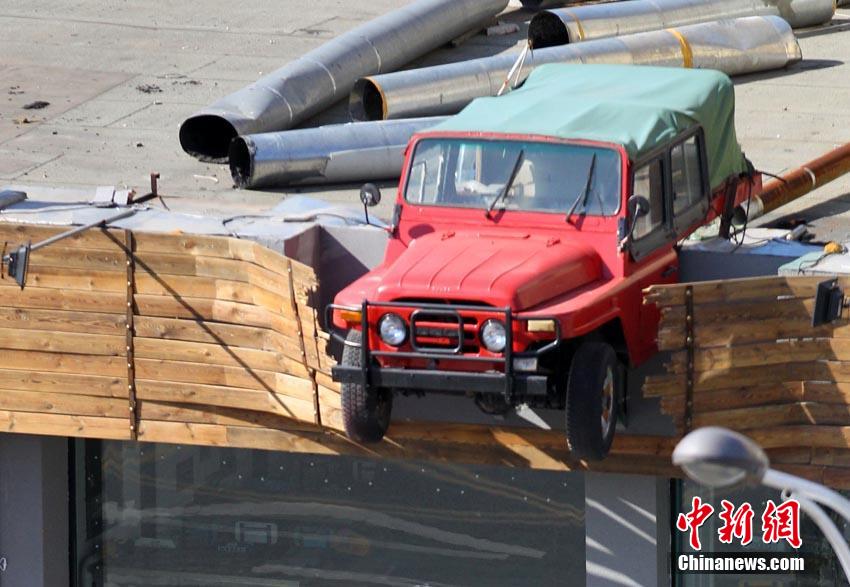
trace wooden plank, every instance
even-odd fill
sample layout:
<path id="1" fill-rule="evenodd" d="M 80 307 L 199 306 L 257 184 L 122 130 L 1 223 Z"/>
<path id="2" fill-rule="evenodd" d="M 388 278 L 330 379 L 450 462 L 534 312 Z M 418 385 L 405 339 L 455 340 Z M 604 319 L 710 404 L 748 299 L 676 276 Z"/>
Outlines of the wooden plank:
<path id="1" fill-rule="evenodd" d="M 684 291 L 687 286 L 692 286 L 695 304 L 736 302 L 746 300 L 762 300 L 780 297 L 810 297 L 815 295 L 818 283 L 827 278 L 823 276 L 769 276 L 696 282 L 685 284 L 663 285 L 654 285 L 644 290 L 645 303 L 654 303 L 662 306 L 685 305 Z"/>
<path id="2" fill-rule="evenodd" d="M 0 388 L 33 391 L 65 393 L 81 395 L 127 398 L 127 382 L 125 378 L 119 377 L 106 377 L 84 374 L 56 373 L 21 370 L 0 369 Z"/>
<path id="3" fill-rule="evenodd" d="M 123 398 L 101 397 L 89 395 L 75 395 L 67 390 L 60 393 L 25 391 L 14 389 L 0 388 L 0 410 L 41 413 L 122 418 L 126 421 L 128 410 L 127 400 Z"/>
<path id="4" fill-rule="evenodd" d="M 801 395 L 803 400 L 828 404 L 850 405 L 850 383 L 844 382 L 806 381 L 801 383 L 802 390 Z"/>
<path id="5" fill-rule="evenodd" d="M 287 387 L 287 394 L 262 390 L 242 389 L 224 386 L 145 380 L 137 379 L 137 396 L 142 399 L 235 408 L 273 413 L 294 417 L 294 413 L 287 409 L 287 402 L 291 399 L 312 402 L 313 392 L 310 380 L 294 378 L 289 378 L 290 383 Z"/>
<path id="6" fill-rule="evenodd" d="M 707 391 L 696 394 L 693 399 L 693 412 L 709 412 L 776 404 L 785 404 L 803 401 L 802 385 L 789 383 L 763 386 L 756 386 L 749 388 L 739 388 Z M 662 409 L 674 413 L 682 412 L 684 396 L 680 395 L 662 396 Z"/>
<path id="7" fill-rule="evenodd" d="M 810 298 L 803 299 L 797 298 L 793 299 L 764 300 L 729 303 L 706 304 L 694 307 L 694 323 L 705 325 L 709 323 L 724 323 L 736 321 L 748 321 L 787 318 L 799 319 L 807 317 L 811 317 L 814 306 L 814 300 Z M 677 323 L 683 323 L 685 316 L 685 306 L 672 306 L 663 308 L 661 312 L 661 321 L 665 327 L 672 326 Z M 841 316 L 848 317 L 846 308 Z"/>
<path id="8" fill-rule="evenodd" d="M 41 414 L 26 412 L 19 412 L 0 410 L 0 432 L 20 433 L 53 436 L 78 437 L 120 440 L 127 440 L 131 437 L 126 418 L 107 418 L 88 416 L 78 416 L 59 414 Z"/>
<path id="9" fill-rule="evenodd" d="M 841 406 L 808 402 L 772 405 L 699 413 L 694 415 L 694 423 L 695 427 L 706 426 L 722 426 L 741 431 L 756 428 L 764 428 L 768 426 L 778 426 L 805 424 L 820 425 L 850 425 L 850 406 Z"/>
<path id="10" fill-rule="evenodd" d="M 293 422 L 313 423 L 313 409 L 312 402 L 305 402 L 301 400 L 290 399 L 287 403 L 287 407 L 292 415 L 288 416 L 263 412 L 214 406 L 208 406 L 200 407 L 196 405 L 182 404 L 152 400 L 144 400 L 139 402 L 139 416 L 141 421 L 170 421 L 192 423 L 248 426 L 272 429 L 285 428 Z"/>
<path id="11" fill-rule="evenodd" d="M 694 386 L 695 392 L 756 386 L 768 384 L 780 384 L 810 380 L 817 381 L 850 382 L 850 364 L 836 361 L 811 361 L 807 362 L 792 362 L 776 365 L 765 365 L 700 372 L 696 374 Z M 668 374 L 647 376 L 644 385 L 644 393 L 649 396 L 668 395 L 684 392 L 684 374 Z"/>
<path id="12" fill-rule="evenodd" d="M 792 425 L 748 430 L 747 435 L 760 445 L 764 449 L 799 446 L 803 438 L 807 446 L 822 448 L 845 448 L 850 447 L 850 426 L 800 425 Z"/>
<path id="13" fill-rule="evenodd" d="M 60 226 L 30 225 L 4 222 L 0 221 L 0 241 L 7 241 L 11 245 L 22 244 L 30 241 L 34 243 L 70 230 L 72 226 Z M 76 249 L 81 248 L 110 250 L 116 247 L 121 241 L 120 231 L 114 230 L 92 229 L 63 240 L 56 246 L 66 249 Z"/>
<path id="14" fill-rule="evenodd" d="M 728 346 L 775 341 L 780 339 L 801 338 L 823 338 L 850 339 L 850 322 L 842 320 L 835 323 L 812 328 L 811 317 L 807 317 L 770 319 L 750 321 L 738 321 L 726 323 L 711 323 L 707 325 L 695 324 L 694 332 L 695 346 L 703 348 Z M 684 322 L 665 321 L 658 333 L 659 350 L 678 350 L 684 348 Z"/>
<path id="15" fill-rule="evenodd" d="M 820 448 L 816 449 L 812 449 L 812 456 L 811 460 L 812 464 L 833 467 L 850 467 L 850 448 Z"/>
<path id="16" fill-rule="evenodd" d="M 249 370 L 283 371 L 289 373 L 306 373 L 306 368 L 300 361 L 287 357 L 281 353 L 244 348 L 201 343 L 160 339 L 135 338 L 135 356 L 139 358 L 172 360 L 193 363 L 202 363 L 220 366 L 239 367 Z"/>
<path id="17" fill-rule="evenodd" d="M 125 317 L 120 314 L 111 314 L 96 312 L 79 312 L 59 310 L 47 310 L 0 307 L 0 327 L 6 328 L 35 331 L 62 332 L 71 332 L 112 335 L 123 335 L 126 330 L 126 324 Z"/>
<path id="18" fill-rule="evenodd" d="M 288 290 L 281 292 L 272 292 L 251 284 L 239 281 L 206 277 L 158 274 L 154 276 L 149 273 L 141 273 L 137 276 L 136 287 L 137 293 L 151 295 L 166 295 L 184 298 L 199 298 L 214 299 L 260 305 L 273 310 L 291 314 L 291 307 Z"/>
<path id="19" fill-rule="evenodd" d="M 233 302 L 193 298 L 176 298 L 164 296 L 137 295 L 135 300 L 140 316 L 193 319 L 200 321 L 210 321 L 268 328 L 289 336 L 297 336 L 297 327 L 295 321 L 280 314 L 275 314 L 261 307 Z"/>
<path id="20" fill-rule="evenodd" d="M 812 339 L 810 340 L 793 340 L 703 349 L 697 349 L 694 358 L 694 370 L 699 372 L 758 366 L 786 364 L 789 360 L 797 362 L 824 361 L 850 361 L 850 340 L 833 339 Z M 673 354 L 668 365 L 668 371 L 672 373 L 684 373 L 688 355 L 681 351 Z"/>
<path id="21" fill-rule="evenodd" d="M 250 370 L 239 367 L 229 367 L 199 363 L 191 363 L 153 359 L 136 358 L 136 378 L 156 381 L 177 382 L 205 384 L 248 389 L 262 390 L 287 395 L 291 385 L 291 375 L 307 378 L 307 372 L 301 366 L 302 372 L 289 374 L 256 369 Z"/>
<path id="22" fill-rule="evenodd" d="M 122 336 L 93 334 L 34 331 L 15 328 L 0 328 L 0 349 L 23 350 L 74 354 L 95 355 L 125 356 L 125 342 Z"/>
<path id="23" fill-rule="evenodd" d="M 789 447 L 785 448 L 770 449 L 765 451 L 770 461 L 771 465 L 780 464 L 786 464 L 803 465 L 812 464 L 813 450 L 809 447 Z"/>
<path id="24" fill-rule="evenodd" d="M 298 357 L 300 353 L 299 344 L 277 332 L 264 328 L 212 322 L 206 322 L 187 319 L 177 319 L 143 316 L 135 319 L 136 332 L 139 337 L 207 343 L 256 349 L 283 353 L 290 357 Z"/>
<path id="25" fill-rule="evenodd" d="M 30 260 L 33 265 L 49 267 L 88 269 L 107 272 L 114 271 L 124 273 L 126 265 L 126 255 L 120 244 L 116 244 L 110 249 L 104 250 L 79 248 L 75 249 L 67 249 L 61 246 L 47 247 L 32 252 Z"/>
<path id="26" fill-rule="evenodd" d="M 139 422 L 138 435 L 138 440 L 148 442 L 173 443 L 209 446 L 228 446 L 226 427 L 217 425 L 194 424 L 178 422 L 146 421 Z"/>
<path id="27" fill-rule="evenodd" d="M 0 287 L 0 307 L 75 311 L 124 314 L 126 306 L 125 296 L 119 293 L 68 291 L 52 289 L 28 288 L 22 290 L 16 287 Z"/>
<path id="28" fill-rule="evenodd" d="M 18 370 L 40 372 L 52 372 L 76 374 L 86 374 L 110 377 L 126 377 L 127 364 L 125 359 L 120 357 L 102 356 L 11 350 L 5 350 L 3 354 L 3 368 L 9 370 Z"/>
<path id="29" fill-rule="evenodd" d="M 140 274 L 144 272 L 153 275 L 175 275 L 204 277 L 244 282 L 260 287 L 272 292 L 288 291 L 289 287 L 284 277 L 263 267 L 239 260 L 205 257 L 195 257 L 183 255 L 163 253 L 148 253 L 138 252 L 136 256 L 137 268 Z"/>
<path id="30" fill-rule="evenodd" d="M 28 270 L 27 279 L 27 288 L 43 288 L 69 290 L 92 291 L 124 292 L 126 288 L 125 276 L 118 271 L 107 271 L 84 268 L 75 268 L 63 266 L 43 266 L 31 263 Z M 10 287 L 18 287 L 12 282 L 0 282 L 0 284 Z"/>

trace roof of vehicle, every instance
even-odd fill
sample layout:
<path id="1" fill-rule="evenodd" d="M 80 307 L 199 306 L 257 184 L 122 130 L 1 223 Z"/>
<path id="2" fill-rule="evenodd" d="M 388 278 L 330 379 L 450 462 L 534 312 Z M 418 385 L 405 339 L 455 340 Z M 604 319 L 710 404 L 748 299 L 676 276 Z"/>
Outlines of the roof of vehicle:
<path id="1" fill-rule="evenodd" d="M 521 87 L 502 96 L 476 99 L 460 113 L 432 129 L 436 131 L 457 131 L 535 134 L 571 139 L 602 141 L 624 146 L 631 159 L 636 160 L 698 123 L 704 127 L 711 185 L 714 189 L 730 176 L 746 172 L 746 162 L 737 140 L 734 123 L 734 91 L 732 83 L 726 75 L 718 71 L 624 65 L 549 64 L 536 67 Z"/>

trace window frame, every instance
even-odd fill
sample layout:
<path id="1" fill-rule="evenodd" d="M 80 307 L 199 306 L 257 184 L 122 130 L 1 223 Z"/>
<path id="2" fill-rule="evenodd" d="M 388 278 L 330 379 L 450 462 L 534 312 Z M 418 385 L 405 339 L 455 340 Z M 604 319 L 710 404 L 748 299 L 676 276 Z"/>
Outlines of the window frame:
<path id="1" fill-rule="evenodd" d="M 629 247 L 632 258 L 638 261 L 669 242 L 674 242 L 680 238 L 700 219 L 708 212 L 710 204 L 710 191 L 704 131 L 702 125 L 696 125 L 679 134 L 670 142 L 651 151 L 632 164 L 629 175 L 629 197 L 634 196 L 635 175 L 638 170 L 659 160 L 661 165 L 664 213 L 664 221 L 655 229 L 639 239 L 630 239 Z M 672 161 L 672 150 L 695 137 L 696 138 L 703 195 L 675 216 L 673 210 Z M 626 217 L 627 226 L 631 226 L 631 217 Z"/>

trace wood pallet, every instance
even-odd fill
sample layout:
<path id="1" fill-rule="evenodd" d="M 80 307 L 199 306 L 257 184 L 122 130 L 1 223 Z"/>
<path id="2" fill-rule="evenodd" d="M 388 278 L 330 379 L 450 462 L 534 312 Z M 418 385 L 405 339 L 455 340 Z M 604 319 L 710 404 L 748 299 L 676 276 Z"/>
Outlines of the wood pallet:
<path id="1" fill-rule="evenodd" d="M 11 279 L 0 281 L 0 431 L 78 437 L 144 441 L 489 464 L 557 470 L 586 469 L 588 464 L 571 460 L 562 432 L 423 422 L 394 422 L 385 442 L 359 447 L 343 435 L 338 386 L 329 378 L 333 360 L 327 354 L 328 335 L 320 329 L 316 304 L 318 283 L 313 269 L 247 240 L 180 234 L 148 234 L 117 230 L 92 230 L 33 253 L 27 287 L 22 291 Z M 670 462 L 673 438 L 625 435 L 617 440 L 611 456 L 594 470 L 675 475 Z M 0 241 L 14 245 L 55 235 L 63 229 L 0 223 Z"/>
<path id="2" fill-rule="evenodd" d="M 644 387 L 644 396 L 661 398 L 661 409 L 673 418 L 681 435 L 696 427 L 712 425 L 727 427 L 745 433 L 767 450 L 776 467 L 839 488 L 850 488 L 850 324 L 846 307 L 838 322 L 813 328 L 811 324 L 816 288 L 825 276 L 797 276 L 752 278 L 652 287 L 646 291 L 645 302 L 657 304 L 662 314 L 658 338 L 659 349 L 671 352 L 666 375 L 648 377 Z M 841 277 L 838 282 L 846 291 L 850 279 Z"/>

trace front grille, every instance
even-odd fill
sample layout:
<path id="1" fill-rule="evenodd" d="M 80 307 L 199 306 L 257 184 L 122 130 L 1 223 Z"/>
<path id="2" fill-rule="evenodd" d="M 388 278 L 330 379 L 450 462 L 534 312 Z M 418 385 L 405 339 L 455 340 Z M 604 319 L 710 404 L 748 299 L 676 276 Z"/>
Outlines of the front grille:
<path id="1" fill-rule="evenodd" d="M 459 352 L 468 353 L 477 353 L 479 349 L 477 341 L 477 320 L 473 317 L 463 317 L 455 310 L 418 310 L 411 315 L 411 341 L 416 350 L 455 353 Z"/>

